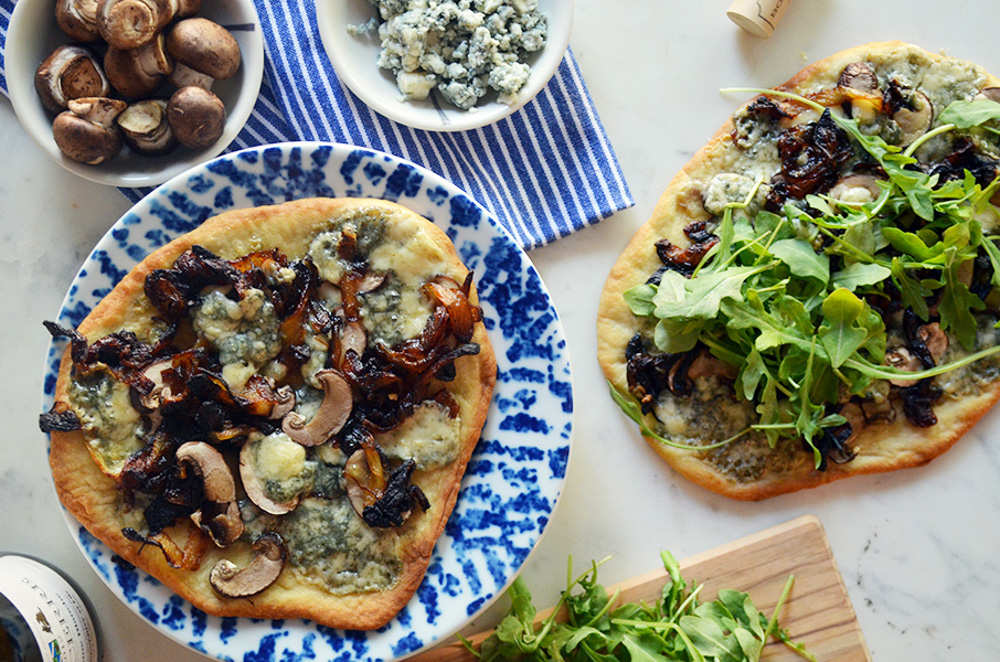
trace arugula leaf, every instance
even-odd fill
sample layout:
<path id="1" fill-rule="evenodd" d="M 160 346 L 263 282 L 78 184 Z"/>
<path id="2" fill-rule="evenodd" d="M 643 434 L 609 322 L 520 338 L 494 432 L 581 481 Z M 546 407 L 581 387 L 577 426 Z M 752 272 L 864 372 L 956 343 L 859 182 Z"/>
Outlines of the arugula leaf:
<path id="1" fill-rule="evenodd" d="M 1000 121 L 1000 103 L 987 99 L 976 99 L 971 101 L 958 100 L 951 103 L 942 111 L 938 119 L 941 124 L 951 124 L 960 129 L 966 129 L 979 126 L 989 121 L 994 120 Z"/>
<path id="2" fill-rule="evenodd" d="M 966 350 L 973 350 L 978 326 L 971 310 L 984 310 L 985 304 L 979 297 L 971 293 L 968 287 L 961 279 L 958 272 L 961 267 L 962 260 L 956 259 L 958 250 L 950 247 L 946 252 L 948 256 L 948 263 L 943 273 L 943 293 L 938 307 L 941 328 L 954 334 Z"/>
<path id="3" fill-rule="evenodd" d="M 632 313 L 641 317 L 645 317 L 653 315 L 656 307 L 652 300 L 657 292 L 657 287 L 650 284 L 644 284 L 633 287 L 624 293 L 624 298 Z"/>
<path id="4" fill-rule="evenodd" d="M 835 287 L 848 289 L 853 292 L 859 287 L 869 285 L 876 285 L 889 278 L 892 273 L 890 269 L 878 264 L 868 264 L 856 262 L 832 275 L 832 283 Z"/>
<path id="5" fill-rule="evenodd" d="M 830 275 L 830 264 L 829 257 L 823 253 L 817 254 L 810 243 L 803 239 L 795 238 L 776 241 L 770 247 L 771 254 L 778 258 L 787 265 L 793 274 L 807 278 L 814 278 L 824 284 L 828 283 Z"/>
<path id="6" fill-rule="evenodd" d="M 531 595 L 523 579 L 518 578 L 507 592 L 512 602 L 510 611 L 477 651 L 468 640 L 458 636 L 469 651 L 483 661 L 516 660 L 551 662 L 591 661 L 598 662 L 662 662 L 666 660 L 684 660 L 692 662 L 759 662 L 765 644 L 772 638 L 783 642 L 805 659 L 815 662 L 815 658 L 802 645 L 791 641 L 789 634 L 778 626 L 778 618 L 794 579 L 789 577 L 779 602 L 770 618 L 759 612 L 748 593 L 722 588 L 714 601 L 702 603 L 698 601 L 699 586 L 684 579 L 673 556 L 665 550 L 660 554 L 668 577 L 661 591 L 662 599 L 653 605 L 626 603 L 608 611 L 615 598 L 607 598 L 607 590 L 597 582 L 598 563 L 593 563 L 589 571 L 573 579 L 571 558 L 566 589 L 552 614 L 540 623 L 534 623 L 535 609 L 530 605 Z M 563 622 L 555 621 L 558 613 L 566 614 Z"/>
<path id="7" fill-rule="evenodd" d="M 728 298 L 741 298 L 741 286 L 750 275 L 761 272 L 762 268 L 746 267 L 730 267 L 722 271 L 703 275 L 696 278 L 683 279 L 683 291 L 675 287 L 666 290 L 662 282 L 654 302 L 656 306 L 655 313 L 657 317 L 664 318 L 670 317 L 682 319 L 712 319 L 717 315 L 721 301 Z M 676 280 L 664 278 L 673 284 Z M 676 272 L 666 272 L 665 277 Z M 661 296 L 666 291 L 669 296 Z"/>
<path id="8" fill-rule="evenodd" d="M 846 288 L 839 288 L 829 295 L 823 303 L 822 308 L 824 320 L 819 329 L 818 337 L 826 351 L 834 368 L 838 368 L 868 340 L 869 330 L 859 323 L 865 312 L 866 304 Z"/>

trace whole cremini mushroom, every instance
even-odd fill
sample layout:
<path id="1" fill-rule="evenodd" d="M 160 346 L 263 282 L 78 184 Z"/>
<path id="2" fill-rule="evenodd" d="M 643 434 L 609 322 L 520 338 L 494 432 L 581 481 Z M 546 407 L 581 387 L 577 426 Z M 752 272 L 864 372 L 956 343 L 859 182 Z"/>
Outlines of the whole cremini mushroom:
<path id="1" fill-rule="evenodd" d="M 92 43 L 101 40 L 96 17 L 98 0 L 57 0 L 55 10 L 55 16 L 60 29 L 68 36 L 75 41 L 86 43 Z"/>
<path id="2" fill-rule="evenodd" d="M 112 46 L 108 48 L 104 60 L 105 73 L 112 87 L 126 98 L 137 99 L 149 97 L 160 87 L 166 76 L 173 68 L 173 63 L 164 47 L 164 40 L 162 36 L 158 36 L 148 43 L 140 47 L 132 49 L 120 49 Z"/>
<path id="3" fill-rule="evenodd" d="M 52 112 L 59 112 L 67 108 L 69 100 L 86 97 L 108 97 L 112 91 L 109 82 L 100 64 L 92 52 L 85 47 L 66 44 L 55 49 L 37 68 L 34 79 L 34 86 L 44 106 Z"/>
<path id="4" fill-rule="evenodd" d="M 170 128 L 180 144 L 193 149 L 201 149 L 213 145 L 221 136 L 225 128 L 226 112 L 223 102 L 212 92 L 197 86 L 187 86 L 177 90 L 171 97 L 167 106 L 167 117 Z"/>
<path id="5" fill-rule="evenodd" d="M 220 25 L 210 20 L 200 17 L 182 19 L 171 27 L 166 36 L 166 48 L 177 62 L 197 72 L 217 80 L 232 78 L 240 67 L 241 55 L 238 43 L 230 32 Z"/>
<path id="6" fill-rule="evenodd" d="M 114 120 L 127 107 L 124 101 L 102 97 L 87 97 L 68 101 L 68 110 L 58 114 L 53 123 L 53 137 L 58 147 L 66 157 L 76 161 L 94 165 L 105 162 L 116 156 L 121 149 L 123 140 Z"/>
<path id="7" fill-rule="evenodd" d="M 136 48 L 153 40 L 156 36 L 173 18 L 174 4 L 166 0 L 98 0 L 96 16 L 98 28 L 101 38 L 111 46 L 121 49 Z"/>

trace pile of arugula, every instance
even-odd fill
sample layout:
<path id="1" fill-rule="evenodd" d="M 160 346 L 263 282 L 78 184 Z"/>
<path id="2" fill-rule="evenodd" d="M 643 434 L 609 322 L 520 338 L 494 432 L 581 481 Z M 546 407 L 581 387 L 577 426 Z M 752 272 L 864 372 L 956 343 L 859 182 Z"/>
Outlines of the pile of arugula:
<path id="1" fill-rule="evenodd" d="M 1000 188 L 1000 177 L 983 188 L 967 170 L 964 178 L 944 182 L 914 167 L 914 152 L 927 140 L 954 130 L 978 127 L 984 132 L 1000 134 L 1000 102 L 981 100 L 952 102 L 939 116 L 940 124 L 903 150 L 861 130 L 856 120 L 831 112 L 832 120 L 885 171 L 878 198 L 863 204 L 840 202 L 828 196 L 810 195 L 801 204 L 786 203 L 780 215 L 762 210 L 752 216 L 745 211 L 758 192 L 754 190 L 743 202 L 728 204 L 715 232 L 719 239 L 689 279 L 674 271 L 665 271 L 659 284 L 642 284 L 627 291 L 624 298 L 634 314 L 655 320 L 654 343 L 661 352 L 686 352 L 701 342 L 715 356 L 740 368 L 735 386 L 738 397 L 757 403 L 758 423 L 736 437 L 757 429 L 773 448 L 780 437 L 801 437 L 813 448 L 817 468 L 823 459 L 814 442 L 824 429 L 843 425 L 847 420 L 839 414 L 828 414 L 827 406 L 839 402 L 842 388 L 852 395 L 863 394 L 875 380 L 907 375 L 912 378 L 930 378 L 1000 351 L 998 345 L 919 373 L 904 373 L 883 365 L 887 337 L 883 320 L 864 298 L 871 293 L 883 293 L 886 281 L 894 284 L 904 304 L 925 322 L 931 318 L 927 299 L 936 297 L 940 325 L 972 353 L 977 335 L 976 312 L 986 307 L 959 277 L 962 266 L 982 252 L 993 263 L 992 287 L 1000 287 L 1000 236 L 984 234 L 981 219 L 986 215 L 997 218 L 998 210 L 990 201 Z M 691 448 L 665 439 L 648 428 L 636 402 L 611 389 L 615 400 L 646 434 L 674 447 Z M 736 90 L 786 97 L 824 113 L 831 111 L 818 103 L 794 94 L 769 90 Z M 730 439 L 700 448 L 709 448 L 728 443 Z"/>
<path id="2" fill-rule="evenodd" d="M 791 589 L 793 578 L 789 578 L 771 619 L 760 613 L 747 593 L 729 589 L 720 590 L 715 601 L 699 604 L 698 596 L 701 586 L 687 583 L 681 576 L 679 565 L 669 552 L 663 551 L 661 557 L 669 577 L 662 589 L 660 599 L 653 605 L 629 603 L 616 606 L 618 593 L 611 596 L 597 580 L 598 563 L 593 563 L 589 571 L 573 580 L 571 561 L 568 586 L 555 610 L 539 624 L 535 623 L 536 610 L 524 580 L 518 577 L 508 591 L 511 602 L 510 612 L 477 651 L 463 638 L 466 647 L 482 661 L 513 660 L 583 662 L 678 660 L 689 662 L 750 662 L 759 660 L 765 644 L 773 635 L 804 657 L 815 662 L 815 658 L 777 626 L 778 615 Z M 564 608 L 565 620 L 557 620 L 560 608 Z"/>

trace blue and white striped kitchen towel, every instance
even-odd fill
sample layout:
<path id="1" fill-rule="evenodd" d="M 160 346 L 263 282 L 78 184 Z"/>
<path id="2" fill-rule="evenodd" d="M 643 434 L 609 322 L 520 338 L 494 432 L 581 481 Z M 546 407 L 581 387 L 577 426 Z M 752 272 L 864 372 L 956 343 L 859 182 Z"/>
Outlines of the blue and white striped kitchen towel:
<path id="1" fill-rule="evenodd" d="M 234 150 L 257 145 L 292 140 L 331 141 L 368 147 L 400 156 L 441 174 L 486 206 L 526 249 L 535 248 L 595 223 L 635 203 L 572 53 L 568 53 L 551 81 L 534 100 L 510 116 L 485 128 L 461 132 L 435 132 L 412 129 L 378 115 L 340 84 L 323 47 L 316 18 L 315 0 L 255 0 L 265 38 L 266 70 L 261 96 L 248 122 L 229 149 Z M 6 94 L 2 51 L 14 0 L 0 0 L 0 85 Z M 125 191 L 135 199 L 143 192 Z"/>

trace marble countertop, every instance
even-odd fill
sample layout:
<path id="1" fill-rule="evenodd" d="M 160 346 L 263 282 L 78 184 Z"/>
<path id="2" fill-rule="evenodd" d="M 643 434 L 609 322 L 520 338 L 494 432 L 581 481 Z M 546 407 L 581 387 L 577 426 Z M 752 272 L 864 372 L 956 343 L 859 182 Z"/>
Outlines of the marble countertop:
<path id="1" fill-rule="evenodd" d="M 1000 409 L 988 415 L 951 450 L 926 467 L 850 480 L 758 503 L 735 502 L 699 489 L 676 476 L 638 437 L 633 425 L 612 404 L 596 361 L 595 320 L 599 290 L 616 257 L 648 215 L 670 178 L 718 127 L 740 100 L 718 93 L 722 87 L 777 85 L 809 62 L 848 47 L 874 40 L 899 39 L 972 60 L 1000 73 L 994 28 L 997 7 L 991 0 L 956 0 L 946 5 L 928 0 L 814 0 L 793 2 L 772 39 L 762 40 L 743 33 L 724 16 L 728 1 L 578 0 L 572 46 L 638 204 L 597 225 L 530 254 L 551 292 L 565 327 L 573 362 L 577 408 L 573 448 L 565 491 L 545 536 L 523 570 L 540 603 L 556 602 L 569 554 L 581 559 L 615 557 L 602 568 L 601 581 L 612 582 L 657 567 L 661 548 L 683 557 L 809 512 L 818 516 L 825 528 L 872 655 L 876 660 L 1000 660 L 1000 641 L 994 634 L 1000 611 L 1000 448 L 994 428 L 1000 423 Z M 63 521 L 47 469 L 45 439 L 37 429 L 43 364 L 48 338 L 41 321 L 55 317 L 72 277 L 95 243 L 130 205 L 119 192 L 76 178 L 54 163 L 22 132 L 8 101 L 0 100 L 0 298 L 9 306 L 0 330 L 4 379 L 0 392 L 8 405 L 0 448 L 0 550 L 22 551 L 48 560 L 74 576 L 95 603 L 109 662 L 204 660 L 161 634 L 117 601 L 84 561 Z"/>

